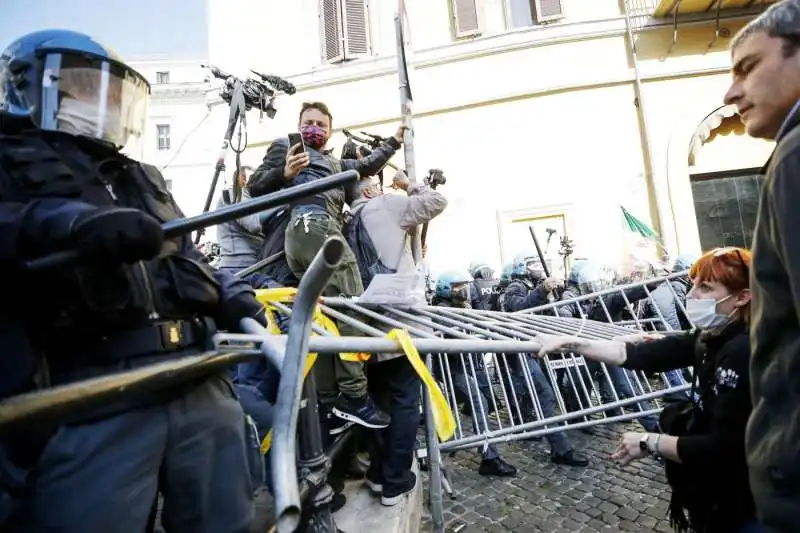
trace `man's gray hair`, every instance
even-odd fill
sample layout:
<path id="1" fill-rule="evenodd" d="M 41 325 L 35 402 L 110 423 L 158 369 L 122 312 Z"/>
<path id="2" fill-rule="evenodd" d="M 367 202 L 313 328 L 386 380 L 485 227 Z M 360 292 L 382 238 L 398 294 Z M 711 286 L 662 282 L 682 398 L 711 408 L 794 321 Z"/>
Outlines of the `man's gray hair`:
<path id="1" fill-rule="evenodd" d="M 358 180 L 348 187 L 347 196 L 349 202 L 364 198 L 364 191 L 372 187 L 376 193 L 380 189 L 379 185 L 378 178 L 374 177 L 366 177 Z"/>
<path id="2" fill-rule="evenodd" d="M 748 37 L 758 32 L 764 32 L 771 37 L 782 38 L 785 42 L 785 51 L 791 56 L 800 46 L 800 0 L 782 0 L 771 6 L 759 16 L 749 23 L 736 34 L 731 43 L 731 51 L 738 46 Z"/>

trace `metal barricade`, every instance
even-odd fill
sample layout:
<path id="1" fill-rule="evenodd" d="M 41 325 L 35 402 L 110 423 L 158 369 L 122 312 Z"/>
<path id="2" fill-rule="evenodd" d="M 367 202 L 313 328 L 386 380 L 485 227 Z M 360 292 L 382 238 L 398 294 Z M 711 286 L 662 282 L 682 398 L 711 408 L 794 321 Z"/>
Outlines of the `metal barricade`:
<path id="1" fill-rule="evenodd" d="M 443 443 L 437 440 L 428 393 L 423 389 L 427 457 L 430 465 L 430 507 L 435 531 L 443 531 L 443 492 L 451 492 L 440 453 L 541 436 L 566 430 L 635 419 L 649 424 L 660 409 L 660 397 L 689 390 L 688 382 L 670 382 L 666 375 L 650 376 L 592 363 L 573 353 L 535 358 L 540 346 L 535 337 L 540 334 L 576 335 L 588 339 L 610 339 L 653 328 L 669 332 L 672 328 L 653 296 L 653 290 L 670 290 L 678 312 L 686 314 L 682 300 L 669 283 L 686 273 L 614 288 L 514 314 L 429 306 L 410 309 L 359 305 L 355 299 L 326 298 L 319 304 L 319 296 L 340 259 L 344 243 L 333 237 L 325 243 L 301 283 L 293 305 L 274 303 L 274 308 L 290 317 L 289 335 L 272 335 L 253 320 L 242 321 L 243 334 L 216 334 L 216 351 L 0 401 L 0 432 L 49 420 L 64 420 L 111 397 L 168 387 L 219 371 L 241 361 L 263 356 L 282 371 L 273 431 L 272 472 L 275 491 L 277 532 L 288 533 L 301 527 L 302 502 L 308 500 L 312 506 L 311 519 L 302 527 L 310 531 L 334 527 L 328 506 L 332 493 L 326 481 L 329 459 L 323 450 L 313 377 L 303 380 L 303 370 L 309 351 L 328 357 L 343 352 L 387 353 L 400 351 L 397 343 L 385 337 L 389 330 L 406 329 L 439 385 L 457 422 L 455 437 Z M 317 305 L 330 318 L 349 325 L 362 333 L 364 337 L 337 337 L 311 322 Z M 623 300 L 629 316 L 615 322 L 613 310 L 608 307 L 609 294 Z M 643 317 L 634 306 L 634 299 L 652 304 L 655 317 Z M 608 321 L 591 321 L 584 309 L 590 305 L 603 310 Z M 576 303 L 581 318 L 559 317 L 559 308 Z M 342 448 L 339 439 L 329 455 Z"/>

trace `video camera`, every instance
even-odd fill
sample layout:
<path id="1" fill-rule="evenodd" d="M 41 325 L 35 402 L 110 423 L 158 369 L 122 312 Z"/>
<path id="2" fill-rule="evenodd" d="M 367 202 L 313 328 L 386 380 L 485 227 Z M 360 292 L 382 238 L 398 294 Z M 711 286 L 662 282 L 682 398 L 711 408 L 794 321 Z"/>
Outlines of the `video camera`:
<path id="1" fill-rule="evenodd" d="M 428 174 L 424 180 L 426 185 L 427 185 L 434 189 L 439 185 L 445 185 L 447 180 L 443 173 L 443 171 L 439 169 L 430 169 Z"/>
<path id="2" fill-rule="evenodd" d="M 277 111 L 273 104 L 277 93 L 293 94 L 297 91 L 294 85 L 278 76 L 265 74 L 251 70 L 261 80 L 251 77 L 244 81 L 212 65 L 200 65 L 208 69 L 215 78 L 226 80 L 220 91 L 220 97 L 230 106 L 236 90 L 237 84 L 241 85 L 246 112 L 256 107 L 261 113 L 265 113 L 270 119 L 274 118 Z"/>
<path id="3" fill-rule="evenodd" d="M 378 135 L 375 135 L 360 131 L 361 136 L 356 135 L 344 128 L 342 132 L 348 138 L 342 150 L 342 159 L 356 159 L 357 153 L 364 157 L 369 156 L 373 150 L 381 146 L 387 139 Z"/>

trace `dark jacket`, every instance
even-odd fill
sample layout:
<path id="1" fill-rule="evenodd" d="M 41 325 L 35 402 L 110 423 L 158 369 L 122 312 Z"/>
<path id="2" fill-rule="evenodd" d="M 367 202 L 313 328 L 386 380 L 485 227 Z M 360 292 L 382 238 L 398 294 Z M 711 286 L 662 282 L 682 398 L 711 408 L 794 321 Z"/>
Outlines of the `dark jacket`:
<path id="1" fill-rule="evenodd" d="M 311 163 L 290 181 L 283 174 L 289 147 L 287 138 L 277 139 L 270 145 L 260 166 L 253 172 L 248 181 L 249 193 L 254 197 L 277 191 L 285 187 L 309 182 L 313 180 L 330 176 L 338 171 L 357 170 L 362 178 L 376 174 L 394 154 L 400 145 L 394 138 L 390 138 L 368 156 L 360 160 L 349 159 L 337 160 L 330 155 L 313 149 L 307 149 Z M 294 205 L 314 204 L 326 209 L 331 216 L 339 217 L 346 199 L 344 186 L 298 201 Z"/>
<path id="2" fill-rule="evenodd" d="M 106 339 L 134 328 L 146 327 L 154 320 L 189 320 L 199 317 L 213 317 L 223 329 L 237 329 L 240 317 L 264 315 L 247 282 L 210 268 L 187 234 L 165 241 L 160 256 L 152 260 L 114 267 L 87 264 L 33 273 L 26 272 L 21 265 L 24 260 L 71 247 L 71 222 L 82 214 L 117 207 L 129 207 L 143 210 L 163 223 L 183 216 L 167 189 L 162 176 L 156 168 L 132 160 L 97 142 L 57 132 L 46 132 L 36 129 L 27 121 L 0 113 L 0 271 L 0 278 L 4 285 L 2 305 L 32 332 L 36 348 L 68 365 L 81 365 L 81 360 L 90 356 L 81 348 L 88 344 L 100 346 L 92 357 L 105 357 Z"/>
<path id="3" fill-rule="evenodd" d="M 514 279 L 507 286 L 498 299 L 498 304 L 502 312 L 516 312 L 542 305 L 547 304 L 547 294 L 541 287 L 533 288 L 533 284 L 526 280 Z"/>
<path id="4" fill-rule="evenodd" d="M 284 206 L 273 210 L 263 220 L 262 230 L 265 236 L 259 259 L 264 259 L 283 252 L 285 240 L 285 232 L 291 217 L 291 213 L 288 207 Z M 260 272 L 272 278 L 283 286 L 296 287 L 299 282 L 289 266 L 284 253 L 277 260 L 262 268 Z"/>
<path id="5" fill-rule="evenodd" d="M 677 331 L 690 329 L 691 325 L 688 321 L 688 319 L 680 309 L 675 299 L 675 295 L 677 295 L 682 305 L 685 305 L 686 295 L 690 286 L 690 284 L 687 279 L 682 278 L 671 280 L 664 282 L 652 291 L 652 300 L 648 300 L 645 305 L 645 314 L 646 318 L 656 318 L 655 329 L 660 330 L 672 330 Z M 669 328 L 665 327 L 661 320 L 662 316 Z"/>
<path id="6" fill-rule="evenodd" d="M 580 302 L 580 311 L 578 302 L 571 302 L 557 307 L 559 317 L 583 318 L 581 310 L 588 319 L 603 322 L 618 321 L 626 310 L 628 302 L 632 304 L 647 297 L 647 293 L 643 286 L 636 286 L 623 290 L 619 290 L 603 295 L 602 299 L 605 309 L 600 303 L 600 297 L 588 297 Z M 581 296 L 576 286 L 572 285 L 567 287 L 561 295 L 561 300 L 567 300 Z M 647 289 L 654 290 L 659 283 L 649 283 Z"/>
<path id="7" fill-rule="evenodd" d="M 500 294 L 499 284 L 499 280 L 495 279 L 476 279 L 471 282 L 471 302 L 472 308 L 482 310 L 495 310 L 498 306 L 498 298 Z"/>
<path id="8" fill-rule="evenodd" d="M 773 531 L 797 532 L 800 522 L 800 231 L 800 126 L 800 112 L 789 118 L 766 169 L 766 176 L 761 195 L 757 223 L 754 234 L 750 285 L 752 293 L 751 369 L 753 410 L 746 441 L 753 493 L 762 523 Z"/>
<path id="9" fill-rule="evenodd" d="M 694 332 L 670 336 L 660 340 L 627 345 L 627 358 L 624 368 L 654 373 L 694 366 L 699 369 L 697 391 L 703 411 L 691 436 L 679 436 L 677 450 L 682 463 L 670 463 L 668 467 L 679 469 L 681 474 L 692 480 L 692 503 L 702 506 L 699 519 L 709 525 L 698 533 L 731 533 L 756 516 L 749 484 L 744 445 L 745 430 L 751 410 L 749 368 L 749 338 L 746 325 L 734 322 L 719 332 L 700 333 Z"/>

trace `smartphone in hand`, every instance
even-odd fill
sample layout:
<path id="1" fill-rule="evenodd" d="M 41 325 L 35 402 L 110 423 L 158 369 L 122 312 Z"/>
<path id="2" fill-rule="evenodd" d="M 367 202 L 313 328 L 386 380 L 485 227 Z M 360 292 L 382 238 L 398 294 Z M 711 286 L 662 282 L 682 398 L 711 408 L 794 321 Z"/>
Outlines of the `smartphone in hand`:
<path id="1" fill-rule="evenodd" d="M 296 145 L 300 144 L 300 148 L 295 150 L 294 154 L 305 152 L 306 150 L 302 137 L 299 133 L 288 133 L 289 148 L 290 150 Z"/>

